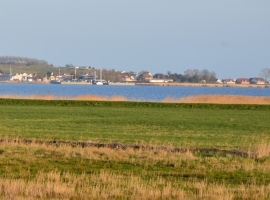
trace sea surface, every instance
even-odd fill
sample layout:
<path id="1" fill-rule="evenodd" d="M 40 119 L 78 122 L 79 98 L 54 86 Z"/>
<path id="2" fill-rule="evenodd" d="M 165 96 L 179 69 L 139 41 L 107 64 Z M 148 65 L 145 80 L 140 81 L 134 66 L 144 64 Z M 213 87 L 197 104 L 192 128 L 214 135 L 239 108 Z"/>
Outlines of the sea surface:
<path id="1" fill-rule="evenodd" d="M 210 87 L 176 86 L 114 86 L 106 85 L 108 86 L 90 85 L 81 85 L 49 84 L 32 84 L 0 83 L 0 95 L 14 95 L 18 96 L 39 95 L 45 95 L 49 94 L 63 96 L 69 96 L 73 97 L 83 95 L 94 95 L 110 97 L 113 96 L 123 96 L 131 100 L 159 101 L 161 101 L 168 97 L 177 99 L 182 97 L 200 95 L 209 95 L 213 94 L 232 95 L 259 96 L 270 96 L 270 88 L 248 88 L 226 87 Z"/>

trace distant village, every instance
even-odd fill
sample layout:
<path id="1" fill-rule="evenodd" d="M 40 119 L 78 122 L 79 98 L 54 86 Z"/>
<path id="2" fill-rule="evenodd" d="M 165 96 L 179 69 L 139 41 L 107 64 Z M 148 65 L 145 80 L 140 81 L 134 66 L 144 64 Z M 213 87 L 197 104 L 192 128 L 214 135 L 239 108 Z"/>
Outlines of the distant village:
<path id="1" fill-rule="evenodd" d="M 157 83 L 170 83 L 174 82 L 205 83 L 209 83 L 232 84 L 269 84 L 269 82 L 261 77 L 243 78 L 231 79 L 233 78 L 221 79 L 216 79 L 218 78 L 207 80 L 203 79 L 203 77 L 198 81 L 199 78 L 194 78 L 194 76 L 189 76 L 179 77 L 174 74 L 167 74 L 157 73 L 153 75 L 149 72 L 145 72 L 138 73 L 121 71 L 120 76 L 117 80 L 121 82 L 134 82 Z M 27 74 L 27 73 L 6 74 L 0 73 L 0 81 L 23 82 L 48 82 L 58 80 L 56 81 L 71 82 L 92 82 L 96 80 L 106 79 L 106 77 L 102 77 L 102 75 L 95 72 L 94 73 L 88 74 L 79 74 L 76 76 L 72 74 L 63 74 L 51 73 L 43 77 L 37 77 L 36 74 L 31 73 Z M 108 81 L 116 81 L 114 80 L 105 80 Z"/>
<path id="2" fill-rule="evenodd" d="M 236 79 L 229 78 L 223 79 L 218 79 L 215 72 L 211 72 L 206 69 L 202 70 L 192 69 L 185 70 L 183 74 L 173 73 L 169 71 L 165 74 L 161 73 L 152 74 L 150 71 L 131 72 L 103 69 L 98 69 L 88 66 L 79 66 L 67 65 L 64 67 L 53 67 L 43 60 L 32 59 L 28 58 L 14 57 L 2 56 L 0 59 L 0 64 L 4 66 L 10 66 L 9 71 L 4 71 L 0 69 L 0 81 L 5 82 L 25 82 L 32 83 L 36 82 L 40 83 L 61 82 L 86 82 L 93 83 L 98 81 L 109 82 L 143 83 L 207 83 L 230 84 L 257 84 L 261 85 L 265 84 L 269 84 L 268 80 L 270 77 L 270 68 L 261 69 L 260 77 L 240 77 Z M 38 73 L 16 72 L 17 66 L 12 69 L 11 65 L 19 66 L 21 70 L 26 66 L 43 66 L 46 71 L 46 66 L 50 66 L 48 73 Z"/>

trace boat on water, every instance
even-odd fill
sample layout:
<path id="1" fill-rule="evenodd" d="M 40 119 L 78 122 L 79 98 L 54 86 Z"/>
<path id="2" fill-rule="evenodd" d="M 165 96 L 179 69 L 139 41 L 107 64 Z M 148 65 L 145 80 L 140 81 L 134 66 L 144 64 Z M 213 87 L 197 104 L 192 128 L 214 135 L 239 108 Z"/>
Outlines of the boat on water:
<path id="1" fill-rule="evenodd" d="M 61 84 L 61 81 L 59 80 L 52 80 L 51 79 L 50 84 Z"/>
<path id="2" fill-rule="evenodd" d="M 59 73 L 58 78 L 57 80 L 53 73 L 51 73 L 51 75 L 49 79 L 50 79 L 50 84 L 61 84 L 60 75 L 60 66 L 59 69 Z"/>
<path id="3" fill-rule="evenodd" d="M 99 78 L 101 79 L 96 79 L 91 83 L 94 85 L 108 85 L 108 82 L 104 80 L 102 80 L 102 68 L 100 68 L 100 74 Z"/>
<path id="4" fill-rule="evenodd" d="M 91 83 L 94 85 L 109 85 L 107 84 L 109 83 L 104 80 L 95 80 Z"/>
<path id="5" fill-rule="evenodd" d="M 135 83 L 121 82 L 110 82 L 107 84 L 111 85 L 118 86 L 135 86 Z"/>

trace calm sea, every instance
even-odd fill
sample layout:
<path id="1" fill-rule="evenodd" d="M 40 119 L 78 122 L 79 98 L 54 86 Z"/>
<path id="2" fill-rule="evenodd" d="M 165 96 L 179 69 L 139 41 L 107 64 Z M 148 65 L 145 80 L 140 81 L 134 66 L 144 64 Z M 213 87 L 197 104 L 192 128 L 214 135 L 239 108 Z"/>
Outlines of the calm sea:
<path id="1" fill-rule="evenodd" d="M 36 95 L 34 94 L 43 95 L 50 94 L 64 96 L 94 95 L 105 96 L 124 96 L 129 99 L 146 100 L 160 101 L 168 97 L 178 98 L 186 96 L 217 94 L 256 96 L 270 96 L 270 88 L 246 88 L 224 87 L 202 87 L 168 86 L 116 86 L 80 85 L 49 84 L 20 84 L 0 83 L 0 95 Z"/>

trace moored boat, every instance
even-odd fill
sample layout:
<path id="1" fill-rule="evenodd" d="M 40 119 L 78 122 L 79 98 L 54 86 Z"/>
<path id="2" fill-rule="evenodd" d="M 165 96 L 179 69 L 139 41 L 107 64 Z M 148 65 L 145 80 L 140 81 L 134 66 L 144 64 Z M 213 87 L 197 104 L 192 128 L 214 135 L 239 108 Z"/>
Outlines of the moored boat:
<path id="1" fill-rule="evenodd" d="M 61 84 L 61 81 L 59 80 L 52 80 L 51 79 L 50 84 Z"/>

